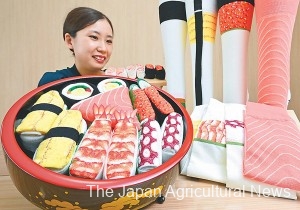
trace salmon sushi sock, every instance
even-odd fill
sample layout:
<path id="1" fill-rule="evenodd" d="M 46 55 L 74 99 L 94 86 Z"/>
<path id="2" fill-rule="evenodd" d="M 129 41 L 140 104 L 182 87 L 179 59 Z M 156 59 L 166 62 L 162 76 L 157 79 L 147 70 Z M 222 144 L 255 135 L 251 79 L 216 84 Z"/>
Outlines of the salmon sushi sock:
<path id="1" fill-rule="evenodd" d="M 278 187 L 286 188 L 297 191 L 300 191 L 300 167 L 299 163 L 300 159 L 300 131 L 295 122 L 288 114 L 287 110 L 283 108 L 259 103 L 248 102 L 246 106 L 245 117 L 245 139 L 244 152 L 243 175 L 247 178 Z"/>
<path id="2" fill-rule="evenodd" d="M 290 55 L 293 29 L 298 8 L 299 0 L 255 0 L 258 41 L 258 102 L 270 105 L 281 107 L 287 109 L 288 93 L 290 86 Z"/>

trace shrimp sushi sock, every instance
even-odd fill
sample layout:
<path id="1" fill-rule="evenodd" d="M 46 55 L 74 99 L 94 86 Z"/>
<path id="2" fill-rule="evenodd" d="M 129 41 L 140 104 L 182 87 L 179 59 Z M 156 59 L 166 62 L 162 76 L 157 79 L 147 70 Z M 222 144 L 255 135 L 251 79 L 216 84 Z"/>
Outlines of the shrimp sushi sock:
<path id="1" fill-rule="evenodd" d="M 120 115 L 116 114 L 117 123 L 114 128 L 110 146 L 108 151 L 107 160 L 104 170 L 104 179 L 113 179 L 124 178 L 129 177 L 135 175 L 137 162 L 138 150 L 138 132 L 137 128 L 131 121 L 130 116 L 126 116 L 125 113 L 120 112 Z M 131 115 L 135 115 L 135 111 Z"/>
<path id="2" fill-rule="evenodd" d="M 103 167 L 105 162 L 108 147 L 110 143 L 111 135 L 112 132 L 111 127 L 111 120 L 95 119 L 84 136 L 75 154 L 70 167 L 69 172 L 71 176 L 74 176 L 89 179 L 98 179 L 102 178 L 103 171 Z"/>

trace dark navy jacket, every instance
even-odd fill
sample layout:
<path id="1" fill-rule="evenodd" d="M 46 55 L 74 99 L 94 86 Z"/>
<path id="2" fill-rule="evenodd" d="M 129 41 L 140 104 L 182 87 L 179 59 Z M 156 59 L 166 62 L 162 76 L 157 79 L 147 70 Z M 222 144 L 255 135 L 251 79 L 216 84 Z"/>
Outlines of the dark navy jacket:
<path id="1" fill-rule="evenodd" d="M 80 74 L 77 69 L 75 65 L 75 63 L 71 68 L 67 67 L 66 69 L 58 70 L 57 70 L 53 72 L 48 72 L 44 73 L 44 74 L 40 80 L 38 84 L 38 87 L 48 83 L 54 81 L 61 79 L 66 78 L 77 76 L 80 76 Z"/>

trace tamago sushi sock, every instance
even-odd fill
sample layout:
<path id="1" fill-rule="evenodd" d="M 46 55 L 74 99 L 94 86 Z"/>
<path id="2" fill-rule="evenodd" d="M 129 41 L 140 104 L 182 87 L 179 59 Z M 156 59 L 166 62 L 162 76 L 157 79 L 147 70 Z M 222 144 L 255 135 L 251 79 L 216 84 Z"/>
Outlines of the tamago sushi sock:
<path id="1" fill-rule="evenodd" d="M 195 101 L 195 105 L 208 104 L 211 97 L 213 97 L 213 49 L 215 41 L 215 37 L 217 21 L 217 7 L 216 0 L 197 1 L 191 0 L 186 0 L 186 10 L 188 26 L 188 33 L 190 45 L 192 61 L 193 94 Z"/>

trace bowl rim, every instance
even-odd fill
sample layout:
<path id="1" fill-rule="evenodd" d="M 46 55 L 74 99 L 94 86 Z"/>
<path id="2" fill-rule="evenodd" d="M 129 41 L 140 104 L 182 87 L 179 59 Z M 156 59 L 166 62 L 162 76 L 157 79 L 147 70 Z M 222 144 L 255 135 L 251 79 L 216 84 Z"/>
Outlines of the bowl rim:
<path id="1" fill-rule="evenodd" d="M 57 85 L 67 81 L 90 78 L 108 78 L 112 77 L 136 82 L 137 80 L 124 77 L 104 75 L 102 76 L 79 76 L 62 79 L 45 84 L 30 91 L 17 100 L 11 107 L 6 114 L 2 122 L 0 133 L 3 151 L 17 167 L 33 177 L 47 183 L 66 188 L 86 190 L 99 190 L 99 186 L 102 189 L 116 189 L 139 184 L 155 178 L 165 173 L 178 164 L 188 151 L 192 143 L 193 137 L 193 131 L 192 122 L 189 114 L 185 108 L 171 95 L 165 91 L 155 87 L 161 92 L 173 100 L 182 112 L 185 120 L 186 134 L 182 145 L 178 152 L 162 165 L 147 172 L 126 178 L 107 180 L 92 180 L 73 177 L 53 172 L 36 164 L 31 158 L 26 155 L 20 147 L 15 137 L 14 130 L 14 124 L 18 112 L 31 97 L 44 90 L 54 85 Z M 14 141 L 10 140 L 14 138 Z"/>

